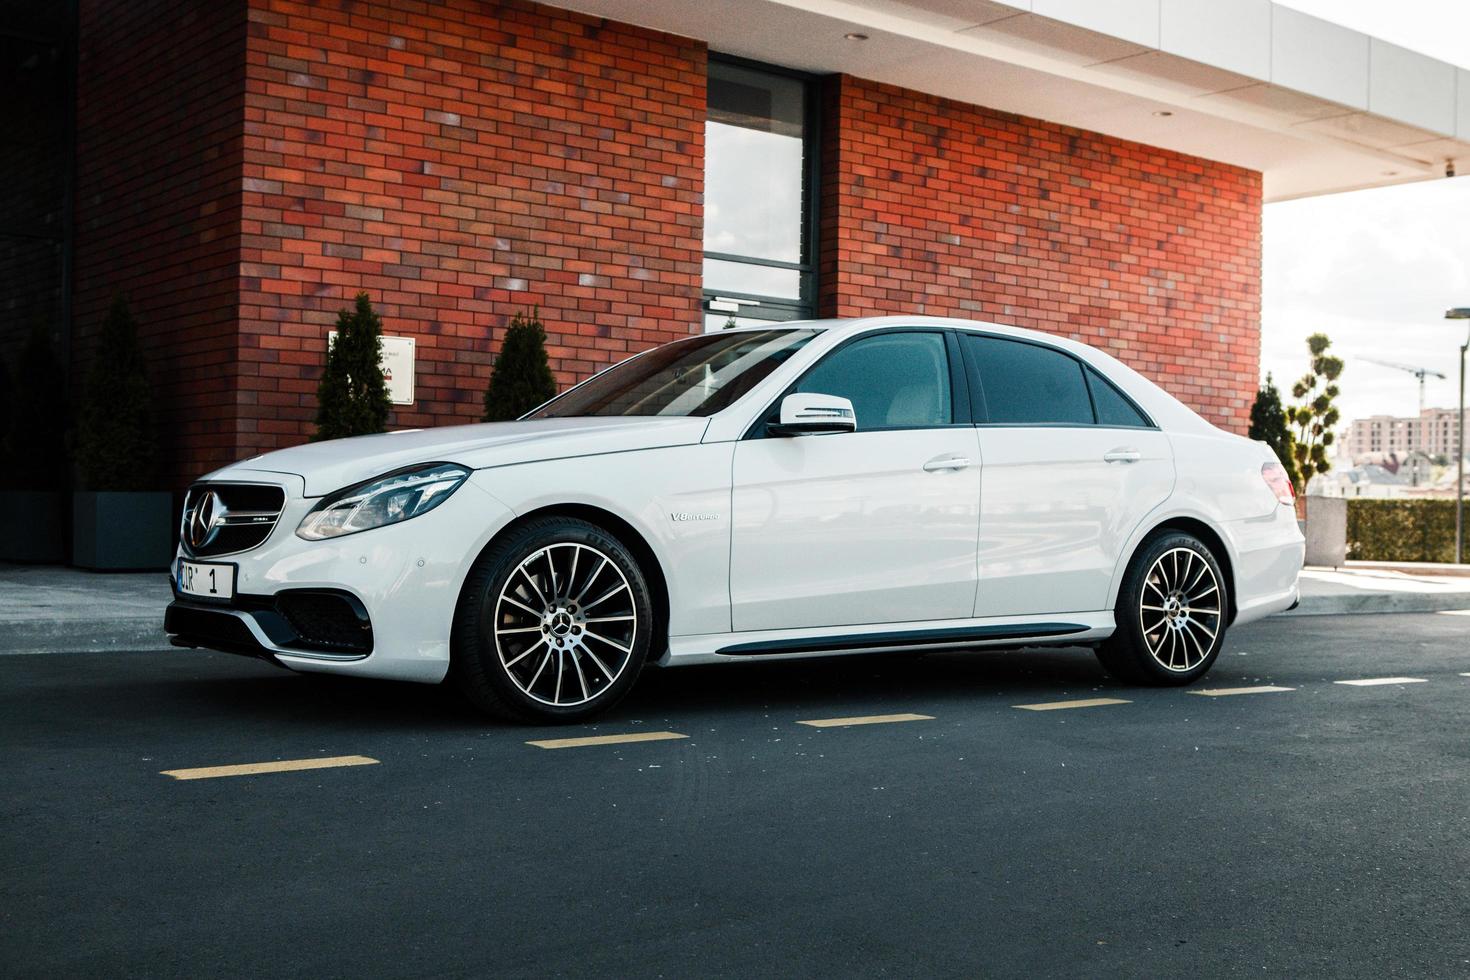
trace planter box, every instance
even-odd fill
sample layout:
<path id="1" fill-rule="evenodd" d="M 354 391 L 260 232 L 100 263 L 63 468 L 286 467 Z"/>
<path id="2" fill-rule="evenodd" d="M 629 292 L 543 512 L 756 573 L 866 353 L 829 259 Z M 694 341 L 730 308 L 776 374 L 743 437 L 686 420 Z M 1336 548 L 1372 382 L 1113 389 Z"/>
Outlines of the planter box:
<path id="1" fill-rule="evenodd" d="M 64 536 L 64 494 L 54 491 L 0 491 L 0 560 L 33 563 L 62 563 L 65 557 Z"/>
<path id="2" fill-rule="evenodd" d="M 1306 545 L 1305 564 L 1318 566 L 1341 567 L 1346 561 L 1347 515 L 1347 499 L 1318 496 L 1310 496 L 1306 498 L 1306 520 L 1305 529 Z"/>
<path id="3" fill-rule="evenodd" d="M 173 554 L 173 494 L 166 491 L 154 492 L 78 492 L 73 495 L 73 540 L 72 563 L 79 567 L 98 571 L 159 570 L 169 568 Z"/>

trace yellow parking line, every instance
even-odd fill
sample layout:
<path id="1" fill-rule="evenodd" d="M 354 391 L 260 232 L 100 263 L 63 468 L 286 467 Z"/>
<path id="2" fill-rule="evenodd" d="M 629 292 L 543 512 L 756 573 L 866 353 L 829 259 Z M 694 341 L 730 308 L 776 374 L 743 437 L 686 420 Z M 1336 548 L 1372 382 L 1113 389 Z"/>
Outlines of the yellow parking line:
<path id="1" fill-rule="evenodd" d="M 909 713 L 896 714 L 846 717 L 797 721 L 799 724 L 818 728 L 858 726 L 862 725 L 894 723 L 927 720 L 934 720 L 933 716 Z"/>
<path id="2" fill-rule="evenodd" d="M 1385 677 L 1381 678 L 1372 678 L 1336 681 L 1335 684 L 1350 686 L 1367 686 L 1396 685 L 1427 682 L 1424 678 L 1404 677 Z"/>
<path id="3" fill-rule="evenodd" d="M 1211 697 L 1217 697 L 1263 693 L 1290 692 L 1297 689 L 1287 687 L 1267 685 L 1258 686 L 1233 688 L 1191 690 L 1186 693 Z"/>
<path id="4" fill-rule="evenodd" d="M 1114 705 L 1132 703 L 1127 700 L 1108 698 L 1091 699 L 1049 702 L 1032 704 L 1014 705 L 1015 708 L 1032 711 L 1044 711 Z"/>
<path id="5" fill-rule="evenodd" d="M 338 757 L 318 758 L 198 768 L 180 769 L 164 771 L 160 774 L 179 780 L 188 780 L 320 769 L 325 768 L 358 766 L 379 764 L 379 760 L 362 756 L 344 756 Z"/>
<path id="6" fill-rule="evenodd" d="M 661 732 L 646 732 L 599 736 L 528 741 L 526 744 L 546 749 L 556 749 L 677 739 L 686 739 L 687 735 L 673 732 L 663 731 Z"/>

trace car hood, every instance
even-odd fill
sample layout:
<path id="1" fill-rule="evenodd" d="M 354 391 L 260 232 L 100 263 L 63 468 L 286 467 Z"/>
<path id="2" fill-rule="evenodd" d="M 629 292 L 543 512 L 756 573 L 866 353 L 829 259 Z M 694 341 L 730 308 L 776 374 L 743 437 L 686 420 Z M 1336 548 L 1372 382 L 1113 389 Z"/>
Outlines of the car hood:
<path id="1" fill-rule="evenodd" d="M 411 430 L 310 443 L 253 457 L 211 473 L 206 480 L 245 479 L 271 473 L 297 475 L 304 481 L 306 497 L 320 496 L 420 462 L 452 462 L 479 469 L 554 459 L 694 444 L 700 441 L 708 425 L 707 418 L 661 417 L 589 417 L 494 423 Z"/>

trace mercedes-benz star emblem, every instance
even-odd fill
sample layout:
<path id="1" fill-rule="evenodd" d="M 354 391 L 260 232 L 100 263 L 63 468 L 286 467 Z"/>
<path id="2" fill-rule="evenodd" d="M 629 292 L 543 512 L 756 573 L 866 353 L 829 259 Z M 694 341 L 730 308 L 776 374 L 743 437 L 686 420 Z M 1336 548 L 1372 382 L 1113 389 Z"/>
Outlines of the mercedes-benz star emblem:
<path id="1" fill-rule="evenodd" d="M 227 511 L 218 494 L 214 492 L 206 492 L 192 509 L 188 517 L 187 524 L 188 537 L 191 548 L 197 549 L 207 546 L 217 535 L 220 527 L 224 524 Z"/>

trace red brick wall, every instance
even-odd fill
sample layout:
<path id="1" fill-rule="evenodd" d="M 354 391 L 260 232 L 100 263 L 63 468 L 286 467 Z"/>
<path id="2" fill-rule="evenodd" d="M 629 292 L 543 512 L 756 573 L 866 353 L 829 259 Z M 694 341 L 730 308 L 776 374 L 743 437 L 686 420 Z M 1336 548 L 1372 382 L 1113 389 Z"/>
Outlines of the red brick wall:
<path id="1" fill-rule="evenodd" d="M 1244 432 L 1259 378 L 1261 178 L 1257 172 L 844 76 L 827 83 L 822 189 L 820 273 L 823 315 L 848 316 L 909 312 L 968 317 L 1060 333 L 1104 348 L 1154 380 L 1216 424 Z"/>
<path id="2" fill-rule="evenodd" d="M 122 292 L 130 301 L 149 358 L 162 453 L 162 486 L 177 488 L 209 468 L 237 459 L 233 432 L 239 414 L 235 400 L 240 181 L 244 92 L 245 3 L 170 0 L 82 0 L 79 13 L 74 264 L 73 378 L 84 379 L 95 337 L 115 292 Z"/>
<path id="3" fill-rule="evenodd" d="M 385 320 L 385 333 L 417 337 L 416 405 L 395 411 L 393 426 L 422 426 L 477 420 L 494 350 L 515 311 L 537 305 L 550 335 L 552 365 L 563 386 L 633 351 L 699 330 L 705 52 L 704 44 L 523 2 L 372 0 L 348 4 L 250 0 L 244 134 L 239 453 L 298 443 L 313 430 L 316 384 L 335 313 L 366 289 Z"/>

